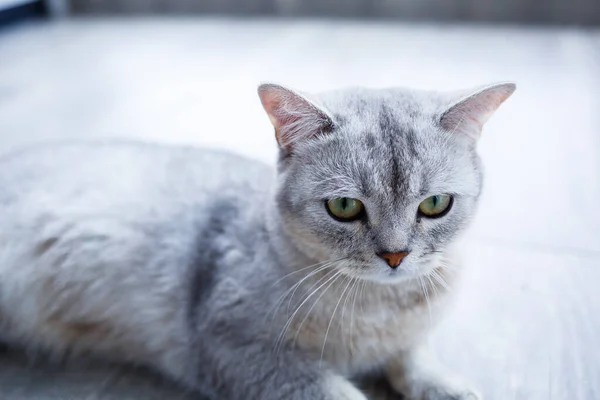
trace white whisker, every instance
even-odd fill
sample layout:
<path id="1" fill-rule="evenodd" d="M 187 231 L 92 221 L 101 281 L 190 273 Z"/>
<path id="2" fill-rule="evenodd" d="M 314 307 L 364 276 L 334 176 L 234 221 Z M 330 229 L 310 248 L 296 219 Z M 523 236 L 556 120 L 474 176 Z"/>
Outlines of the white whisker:
<path id="1" fill-rule="evenodd" d="M 293 340 L 293 344 L 294 346 L 296 342 L 299 334 L 303 325 L 318 302 L 323 296 L 328 289 L 333 285 L 339 276 L 342 272 L 343 271 L 338 271 L 338 273 L 333 277 L 337 278 L 333 281 L 331 283 L 318 297 L 308 311 L 299 325 Z"/>
<path id="2" fill-rule="evenodd" d="M 364 300 L 363 302 L 364 297 L 364 293 L 366 289 L 367 283 L 368 285 L 367 281 L 363 281 L 361 292 L 360 296 L 359 301 L 361 308 L 361 314 L 364 315 Z"/>
<path id="3" fill-rule="evenodd" d="M 323 271 L 326 269 L 333 267 L 335 263 L 340 260 L 335 260 L 328 263 L 319 267 L 314 271 L 313 271 L 304 277 L 295 284 L 286 290 L 283 294 L 277 301 L 273 307 L 272 311 L 269 311 L 266 316 L 272 315 L 272 320 L 274 319 L 277 312 L 279 308 L 285 299 L 289 294 L 300 286 L 304 281 L 318 273 Z M 288 307 L 288 313 L 289 311 L 289 305 Z M 314 267 L 315 265 L 309 266 Z"/>
<path id="4" fill-rule="evenodd" d="M 348 283 L 345 287 L 332 313 L 329 324 L 328 325 L 323 343 L 322 350 L 321 349 L 320 367 L 322 366 L 323 356 L 324 356 L 325 348 L 327 341 L 328 335 L 337 310 L 341 302 L 341 301 L 344 297 L 344 295 L 352 282 L 352 278 L 350 278 Z"/>
<path id="5" fill-rule="evenodd" d="M 434 279 L 447 291 L 451 291 L 451 289 L 441 273 L 436 270 L 433 270 L 431 274 Z"/>
<path id="6" fill-rule="evenodd" d="M 334 265 L 338 261 L 334 261 L 334 262 L 329 263 L 310 274 L 299 282 L 295 287 L 292 292 L 289 298 L 287 310 L 287 312 L 289 312 L 291 305 L 293 299 L 295 295 L 297 290 L 300 286 L 300 284 L 309 278 L 313 276 Z M 306 292 L 309 292 L 317 285 L 315 284 L 309 288 Z M 327 275 L 333 271 L 329 271 L 325 274 Z"/>
<path id="7" fill-rule="evenodd" d="M 350 325 L 350 333 L 351 341 L 350 339 L 351 349 L 354 342 L 352 339 L 354 336 L 354 317 L 356 301 L 363 283 L 357 280 L 357 283 L 355 284 L 356 288 L 354 295 L 351 314 Z"/>
<path id="8" fill-rule="evenodd" d="M 340 320 L 340 325 L 339 329 L 341 329 L 342 333 L 342 339 L 345 346 L 346 340 L 346 336 L 345 336 L 343 327 L 346 308 L 347 303 L 348 301 L 351 297 L 353 291 L 357 284 L 359 278 L 351 277 L 352 286 L 347 296 L 346 297 L 342 306 L 342 312 Z"/>
<path id="9" fill-rule="evenodd" d="M 340 260 L 343 258 L 340 258 L 336 260 L 328 260 L 313 264 L 294 271 L 285 275 L 272 284 L 276 285 L 288 277 L 311 268 L 326 264 L 332 263 Z"/>
<path id="10" fill-rule="evenodd" d="M 429 319 L 430 325 L 432 324 L 432 320 L 431 309 L 429 299 L 429 295 L 426 287 L 421 276 L 418 277 L 423 294 L 425 295 L 427 307 L 428 307 L 429 315 Z"/>
<path id="11" fill-rule="evenodd" d="M 431 272 L 425 274 L 425 278 L 426 278 L 429 285 L 432 289 L 433 294 L 437 297 L 439 296 L 438 288 L 437 287 L 434 283 L 431 278 Z"/>
<path id="12" fill-rule="evenodd" d="M 331 282 L 327 289 L 336 281 L 330 282 L 333 280 L 338 278 L 342 271 L 338 271 L 318 287 L 312 291 L 296 309 L 292 315 L 290 316 L 278 338 L 276 342 L 276 352 L 279 351 L 280 347 L 285 339 L 285 335 L 291 324 L 292 324 L 293 320 L 299 311 L 308 300 L 319 290 L 328 283 Z"/>

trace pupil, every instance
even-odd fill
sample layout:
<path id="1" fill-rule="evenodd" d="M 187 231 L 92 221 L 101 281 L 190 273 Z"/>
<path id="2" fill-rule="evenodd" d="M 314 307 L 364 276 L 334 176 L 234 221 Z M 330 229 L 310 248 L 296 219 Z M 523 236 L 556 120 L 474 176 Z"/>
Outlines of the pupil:
<path id="1" fill-rule="evenodd" d="M 432 198 L 432 202 L 434 207 L 437 206 L 438 201 L 438 197 L 437 196 L 433 196 Z"/>
<path id="2" fill-rule="evenodd" d="M 347 208 L 348 199 L 346 198 L 342 198 L 342 208 L 345 209 Z"/>

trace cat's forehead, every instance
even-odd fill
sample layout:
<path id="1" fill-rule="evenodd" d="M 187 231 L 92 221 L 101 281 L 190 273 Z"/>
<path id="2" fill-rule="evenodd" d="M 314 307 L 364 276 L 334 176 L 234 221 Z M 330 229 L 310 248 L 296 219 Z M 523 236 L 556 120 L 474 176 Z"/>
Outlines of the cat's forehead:
<path id="1" fill-rule="evenodd" d="M 446 100 L 443 95 L 438 93 L 397 88 L 391 89 L 350 88 L 343 90 L 323 93 L 316 96 L 316 101 L 326 109 L 339 126 L 357 125 L 357 129 L 361 125 L 380 125 L 385 122 L 394 121 L 394 125 L 404 124 L 408 126 L 416 120 L 424 118 L 431 118 L 440 108 Z"/>
<path id="2" fill-rule="evenodd" d="M 446 152 L 451 146 L 448 142 L 448 136 L 441 132 L 436 123 L 441 101 L 439 97 L 432 93 L 399 89 L 376 90 L 370 89 L 350 89 L 343 91 L 326 94 L 321 100 L 334 120 L 337 128 L 334 134 L 340 145 L 345 142 L 346 148 L 354 157 L 379 160 L 379 164 L 385 160 L 399 164 L 399 168 L 409 170 L 420 164 L 426 159 L 445 157 Z"/>
<path id="3" fill-rule="evenodd" d="M 454 192 L 466 190 L 451 184 L 455 177 L 469 172 L 473 161 L 464 146 L 453 143 L 450 136 L 440 131 L 434 120 L 436 106 L 434 102 L 427 103 L 419 93 L 359 90 L 349 93 L 336 93 L 320 100 L 336 121 L 337 127 L 328 137 L 309 152 L 310 156 L 318 160 L 321 175 L 328 174 L 336 179 L 323 179 L 320 185 L 321 189 L 347 191 L 369 197 L 383 193 L 394 194 L 397 199 L 418 197 L 433 191 L 445 190 Z"/>

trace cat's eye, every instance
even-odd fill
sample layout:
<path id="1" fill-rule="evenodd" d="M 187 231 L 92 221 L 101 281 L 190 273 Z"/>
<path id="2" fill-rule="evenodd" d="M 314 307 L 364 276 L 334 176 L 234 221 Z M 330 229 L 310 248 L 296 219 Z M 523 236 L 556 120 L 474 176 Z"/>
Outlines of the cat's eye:
<path id="1" fill-rule="evenodd" d="M 364 204 L 359 200 L 345 197 L 327 200 L 326 207 L 331 216 L 338 221 L 347 222 L 353 221 L 361 218 L 364 214 Z"/>
<path id="2" fill-rule="evenodd" d="M 419 213 L 423 216 L 431 218 L 436 218 L 444 216 L 450 209 L 452 205 L 453 201 L 453 196 L 446 194 L 436 195 L 427 198 L 420 203 L 419 208 Z"/>

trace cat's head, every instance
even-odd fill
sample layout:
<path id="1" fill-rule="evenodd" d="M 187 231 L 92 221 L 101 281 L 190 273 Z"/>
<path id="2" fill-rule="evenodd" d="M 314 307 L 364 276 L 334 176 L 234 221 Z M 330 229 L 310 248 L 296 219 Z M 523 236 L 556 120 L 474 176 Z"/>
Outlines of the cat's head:
<path id="1" fill-rule="evenodd" d="M 436 262 L 447 247 L 466 227 L 476 208 L 482 185 L 482 170 L 475 148 L 485 120 L 516 90 L 513 83 L 500 83 L 464 93 L 441 93 L 394 89 L 383 90 L 351 89 L 310 96 L 277 85 L 267 84 L 258 87 L 261 101 L 274 126 L 280 151 L 277 205 L 285 231 L 299 250 L 317 260 L 342 260 L 336 265 L 349 275 L 377 281 L 392 282 L 421 275 L 436 267 Z"/>

